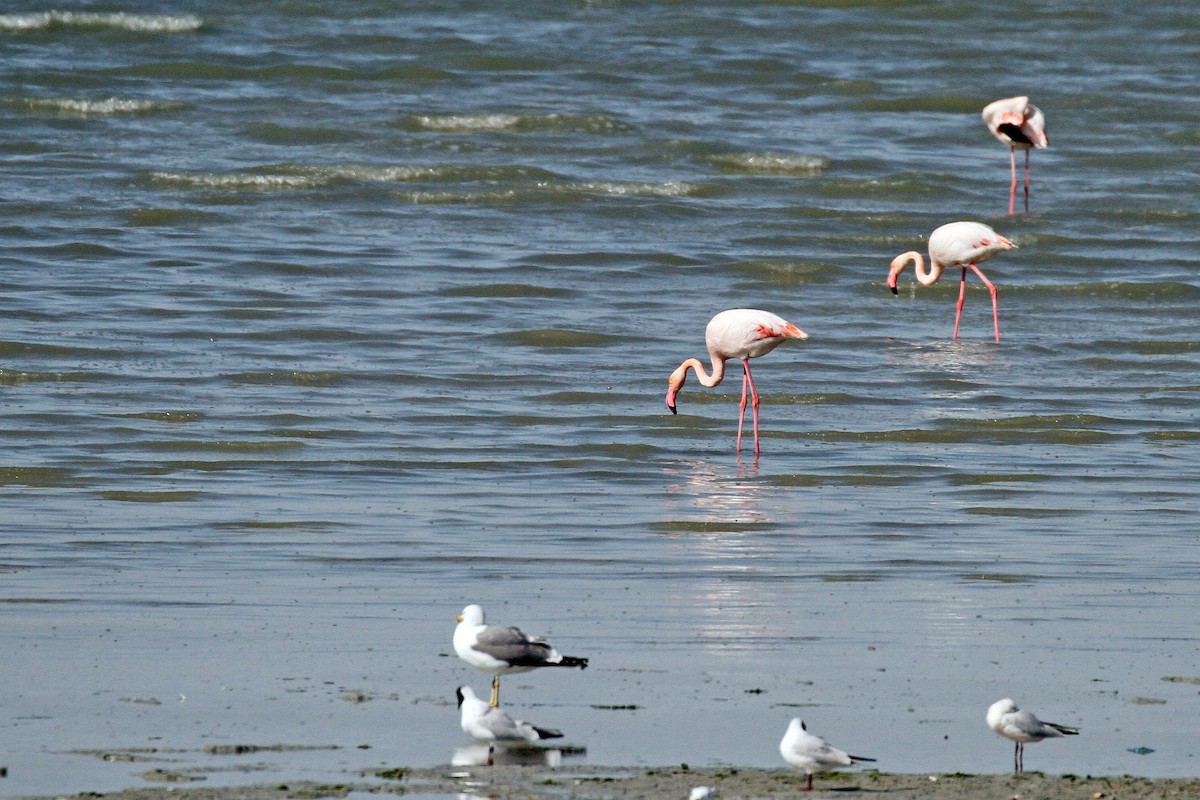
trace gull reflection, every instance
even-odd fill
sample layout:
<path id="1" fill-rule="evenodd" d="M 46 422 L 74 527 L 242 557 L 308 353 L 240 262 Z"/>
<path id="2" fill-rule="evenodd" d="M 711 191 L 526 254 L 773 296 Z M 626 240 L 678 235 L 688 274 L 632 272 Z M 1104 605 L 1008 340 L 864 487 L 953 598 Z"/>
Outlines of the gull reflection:
<path id="1" fill-rule="evenodd" d="M 452 766 L 541 766 L 556 767 L 560 766 L 564 757 L 584 756 L 587 748 L 575 746 L 545 747 L 524 743 L 489 743 L 477 742 L 470 745 L 458 748 L 452 754 L 451 762 Z"/>

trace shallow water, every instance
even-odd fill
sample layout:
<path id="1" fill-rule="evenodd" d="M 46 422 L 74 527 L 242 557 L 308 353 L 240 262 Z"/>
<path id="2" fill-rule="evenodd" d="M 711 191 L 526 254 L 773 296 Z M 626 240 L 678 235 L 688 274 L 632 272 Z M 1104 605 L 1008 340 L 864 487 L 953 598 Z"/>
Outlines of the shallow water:
<path id="1" fill-rule="evenodd" d="M 1194 242 L 1200 148 L 1195 107 L 1197 19 L 1191 4 L 1015 4 L 1002 23 L 974 4 L 736 2 L 456 4 L 205 3 L 0 14 L 2 173 L 0 564 L 6 686 L 0 737 L 7 794 L 137 786 L 148 769 L 194 770 L 210 782 L 334 777 L 380 766 L 447 764 L 466 742 L 453 707 L 454 686 L 488 682 L 451 656 L 453 618 L 468 601 L 592 661 L 588 671 L 507 677 L 502 698 L 514 714 L 563 730 L 590 764 L 780 764 L 775 747 L 791 716 L 889 771 L 1004 772 L 1012 749 L 983 725 L 986 706 L 1004 695 L 1084 735 L 1030 747 L 1027 767 L 1051 772 L 1195 775 L 1200 648 L 1196 628 L 1200 327 Z M 703 325 L 721 308 L 767 307 L 811 334 L 755 363 L 762 398 L 763 454 L 735 459 L 737 376 L 713 391 L 687 385 L 675 418 L 662 406 L 666 375 L 686 356 L 703 356 Z M 967 217 L 992 224 L 1020 246 L 983 267 L 1000 288 L 1002 344 L 992 342 L 987 293 L 971 278 L 960 342 L 950 340 L 956 282 L 886 292 L 886 264 L 942 223 Z M 978 119 L 987 100 L 1027 92 L 1048 116 L 1051 148 L 1033 154 L 1032 212 L 1007 218 L 1008 155 Z M 333 748 L 205 752 L 229 743 Z"/>

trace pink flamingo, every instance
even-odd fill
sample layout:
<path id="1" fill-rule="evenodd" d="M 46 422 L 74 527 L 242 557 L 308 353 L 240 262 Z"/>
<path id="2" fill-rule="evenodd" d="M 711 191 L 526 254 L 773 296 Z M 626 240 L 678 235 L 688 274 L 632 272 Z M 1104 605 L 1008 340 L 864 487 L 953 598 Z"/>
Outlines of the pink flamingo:
<path id="1" fill-rule="evenodd" d="M 1015 244 L 985 224 L 969 221 L 960 221 L 942 225 L 931 233 L 928 242 L 930 268 L 926 270 L 922 254 L 916 251 L 908 251 L 893 259 L 886 282 L 893 294 L 898 294 L 897 279 L 911 261 L 914 265 L 917 279 L 923 285 L 932 285 L 939 280 L 945 267 L 961 267 L 962 272 L 953 337 L 957 339 L 964 300 L 968 268 L 975 272 L 989 289 L 992 300 L 996 343 L 1000 341 L 997 288 L 976 265 L 999 253 L 1016 248 Z"/>
<path id="2" fill-rule="evenodd" d="M 760 400 L 752 379 L 749 360 L 766 354 L 788 339 L 805 339 L 809 336 L 793 324 L 770 312 L 752 309 L 730 309 L 717 314 L 707 324 L 705 337 L 712 364 L 712 374 L 706 374 L 702 362 L 695 358 L 686 359 L 669 377 L 666 404 L 673 414 L 677 413 L 676 397 L 685 382 L 688 369 L 694 369 L 698 380 L 706 387 L 716 387 L 724 378 L 726 360 L 740 358 L 744 370 L 736 451 L 740 452 L 748 389 L 751 396 L 756 456 L 760 451 L 759 438 L 759 410 Z"/>
<path id="3" fill-rule="evenodd" d="M 1045 118 L 1040 109 L 1028 103 L 1028 96 L 1018 96 L 992 102 L 983 109 L 982 116 L 993 135 L 1010 147 L 1011 184 L 1010 191 L 1009 214 L 1014 214 L 1017 179 L 1015 149 L 1025 150 L 1024 194 L 1025 198 L 1025 212 L 1029 211 L 1029 166 L 1031 149 L 1048 147 L 1048 141 L 1045 129 Z"/>

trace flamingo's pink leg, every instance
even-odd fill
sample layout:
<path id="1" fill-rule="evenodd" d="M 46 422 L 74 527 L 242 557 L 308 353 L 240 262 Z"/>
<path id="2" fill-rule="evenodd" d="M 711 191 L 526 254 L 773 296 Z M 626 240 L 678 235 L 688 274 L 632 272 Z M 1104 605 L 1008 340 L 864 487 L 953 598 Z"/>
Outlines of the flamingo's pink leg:
<path id="1" fill-rule="evenodd" d="M 993 310 L 995 339 L 997 343 L 1000 342 L 1000 334 L 998 318 L 998 291 L 995 286 L 977 266 L 972 263 L 969 266 L 980 278 L 988 288 L 991 295 Z M 964 267 L 964 282 L 966 271 Z"/>
<path id="2" fill-rule="evenodd" d="M 749 383 L 749 375 L 748 370 L 744 370 L 742 390 L 742 394 L 739 406 L 739 422 L 736 449 L 740 454 L 744 419 L 744 414 L 747 404 L 747 391 Z"/>
<path id="3" fill-rule="evenodd" d="M 1015 148 L 1010 148 L 1010 157 L 1011 179 L 1010 192 L 1009 215 L 1015 214 L 1015 196 L 1017 185 L 1017 176 L 1015 154 Z"/>
<path id="4" fill-rule="evenodd" d="M 757 456 L 760 452 L 759 437 L 759 411 L 760 399 L 753 382 L 748 358 L 743 358 L 744 375 L 745 381 L 748 382 L 751 395 L 751 401 L 753 416 L 754 433 L 755 443 L 755 452 Z"/>
<path id="5" fill-rule="evenodd" d="M 1029 197 L 1030 175 L 1029 171 L 1030 163 L 1030 150 L 1026 148 L 1025 155 L 1024 188 L 1025 210 L 1027 213 L 1029 210 Z"/>
<path id="6" fill-rule="evenodd" d="M 957 303 L 956 312 L 956 316 L 953 337 L 957 341 L 963 305 L 965 298 L 966 278 L 967 270 L 965 266 L 962 269 L 962 277 L 960 283 L 960 291 Z"/>

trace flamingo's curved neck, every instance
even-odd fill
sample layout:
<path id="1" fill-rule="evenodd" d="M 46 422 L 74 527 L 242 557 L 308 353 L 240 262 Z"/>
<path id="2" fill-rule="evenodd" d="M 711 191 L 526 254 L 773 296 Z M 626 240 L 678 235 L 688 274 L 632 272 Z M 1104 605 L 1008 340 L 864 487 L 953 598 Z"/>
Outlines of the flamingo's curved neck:
<path id="1" fill-rule="evenodd" d="M 930 265 L 927 269 L 923 255 L 916 251 L 909 251 L 894 258 L 891 267 L 891 274 L 893 285 L 895 279 L 911 262 L 914 266 L 914 270 L 918 281 L 923 285 L 929 286 L 937 282 L 942 275 L 944 267 L 931 257 Z"/>
<path id="2" fill-rule="evenodd" d="M 688 359 L 681 365 L 680 369 L 684 375 L 689 367 L 693 369 L 699 382 L 704 386 L 710 388 L 719 385 L 723 380 L 725 372 L 725 360 L 713 355 L 711 374 L 706 373 L 703 363 L 699 359 L 693 358 Z"/>

